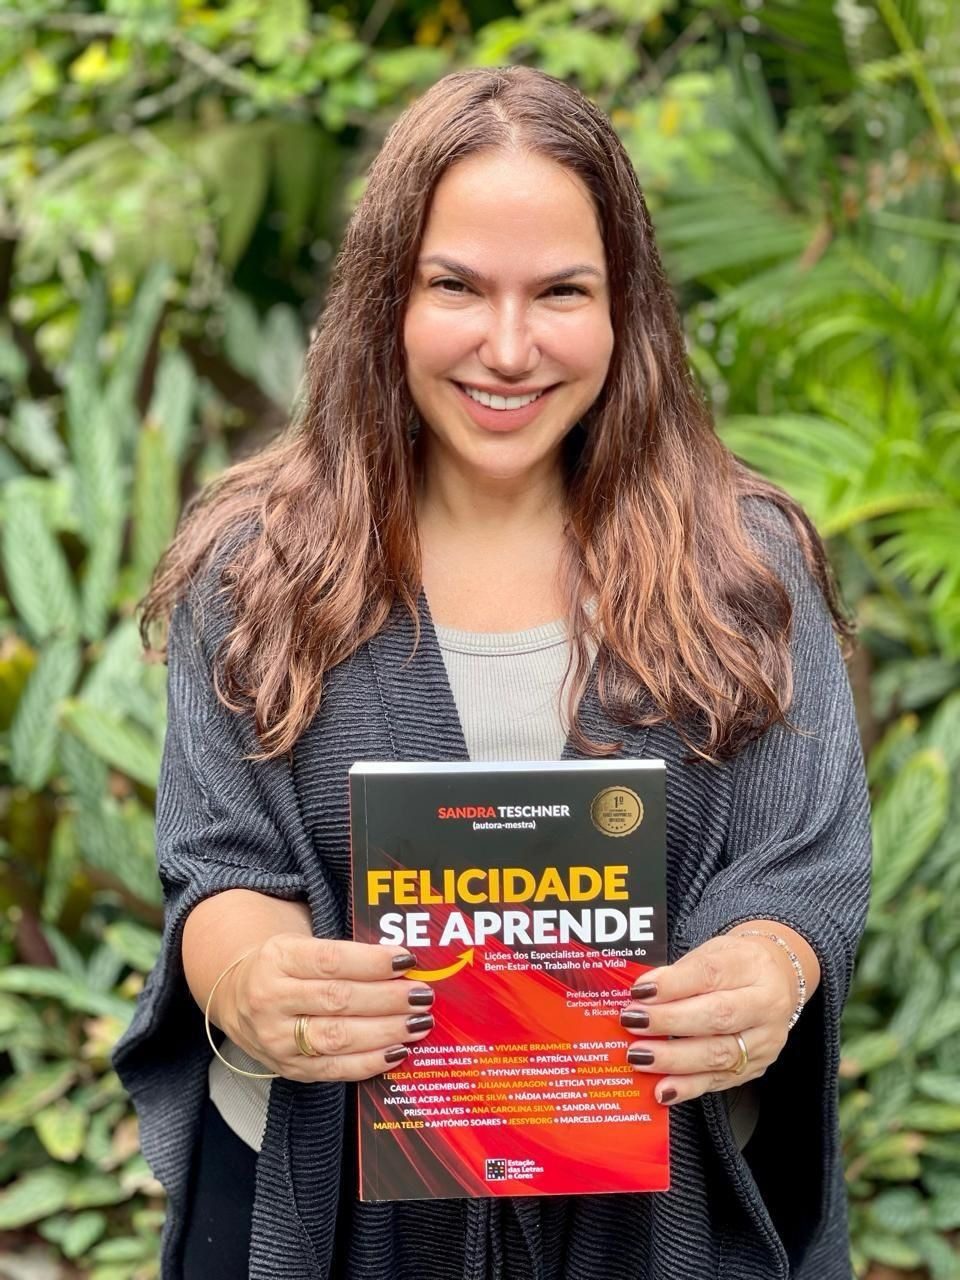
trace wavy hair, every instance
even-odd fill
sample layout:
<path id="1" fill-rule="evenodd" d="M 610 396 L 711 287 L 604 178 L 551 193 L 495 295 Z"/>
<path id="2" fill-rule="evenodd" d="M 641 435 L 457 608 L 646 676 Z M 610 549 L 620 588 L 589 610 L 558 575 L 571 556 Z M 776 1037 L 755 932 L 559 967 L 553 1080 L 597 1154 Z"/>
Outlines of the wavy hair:
<path id="1" fill-rule="evenodd" d="M 398 601 L 411 612 L 419 644 L 420 549 L 414 503 L 423 441 L 405 375 L 403 321 L 433 192 L 446 169 L 469 156 L 503 147 L 541 154 L 577 174 L 593 198 L 605 247 L 615 345 L 600 396 L 563 440 L 566 510 L 563 588 L 572 639 L 568 712 L 573 740 L 586 755 L 608 755 L 622 744 L 590 741 L 579 722 L 578 705 L 590 672 L 588 640 L 598 641 L 597 670 L 600 702 L 620 725 L 672 722 L 695 758 L 719 764 L 785 717 L 792 695 L 789 595 L 746 537 L 740 500 L 751 495 L 773 501 L 787 517 L 846 648 L 855 630 L 841 610 L 823 542 L 799 504 L 737 459 L 722 443 L 688 365 L 681 321 L 659 258 L 647 205 L 628 157 L 608 118 L 575 88 L 538 70 L 520 67 L 463 69 L 443 77 L 396 119 L 375 159 L 336 258 L 323 311 L 308 351 L 301 410 L 269 447 L 231 466 L 191 499 L 141 605 L 141 634 L 151 656 L 150 624 L 166 620 L 193 580 L 230 548 L 220 579 L 233 615 L 212 676 L 218 697 L 231 711 L 252 713 L 262 760 L 289 753 L 319 707 L 325 674 L 380 630 Z"/>

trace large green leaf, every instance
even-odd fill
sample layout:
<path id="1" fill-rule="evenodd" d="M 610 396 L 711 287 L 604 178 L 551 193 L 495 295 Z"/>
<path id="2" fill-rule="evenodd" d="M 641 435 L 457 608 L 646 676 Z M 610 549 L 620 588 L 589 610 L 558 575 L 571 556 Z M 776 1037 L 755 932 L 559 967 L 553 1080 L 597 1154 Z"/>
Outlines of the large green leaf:
<path id="1" fill-rule="evenodd" d="M 0 1046 L 5 1050 L 11 1042 L 18 1042 L 38 1054 L 45 1052 L 50 1048 L 50 1038 L 48 1026 L 44 1023 L 39 1010 L 20 997 L 4 992 L 0 997 Z"/>
<path id="2" fill-rule="evenodd" d="M 92 990 L 82 981 L 69 977 L 57 970 L 21 965 L 9 967 L 0 972 L 0 990 L 35 997 L 48 997 L 62 1002 L 67 1008 L 92 1015 L 104 1015 L 119 1018 L 126 1024 L 132 1012 L 132 1005 L 119 997 Z"/>
<path id="3" fill-rule="evenodd" d="M 862 1035 L 851 1040 L 844 1045 L 840 1071 L 841 1076 L 845 1078 L 856 1078 L 894 1060 L 901 1051 L 902 1047 L 900 1041 L 894 1036 L 885 1031 Z"/>
<path id="4" fill-rule="evenodd" d="M 874 865 L 872 909 L 877 910 L 894 897 L 932 846 L 943 827 L 947 815 L 949 795 L 949 780 L 945 760 L 937 750 L 926 749 L 916 753 L 893 781 L 888 790 L 878 798 L 873 812 Z"/>
<path id="5" fill-rule="evenodd" d="M 126 1187 L 116 1176 L 109 1174 L 91 1173 L 75 1179 L 69 1190 L 66 1203 L 69 1208 L 79 1210 L 118 1204 L 129 1198 L 135 1188 Z"/>
<path id="6" fill-rule="evenodd" d="M 169 543 L 175 529 L 179 505 L 178 478 L 174 457 L 165 433 L 147 421 L 139 436 L 136 455 L 132 518 L 133 522 L 132 556 L 133 590 L 138 595 L 145 591 L 161 555 Z"/>
<path id="7" fill-rule="evenodd" d="M 925 1132 L 957 1134 L 960 1130 L 960 1106 L 939 1102 L 915 1101 L 905 1108 L 901 1114 L 900 1121 L 903 1127 Z"/>
<path id="8" fill-rule="evenodd" d="M 25 1124 L 39 1111 L 63 1095 L 75 1080 L 77 1073 L 75 1065 L 67 1061 L 39 1067 L 27 1076 L 15 1076 L 7 1080 L 0 1088 L 0 1124 Z M 13 973 L 17 970 L 7 969 L 6 974 Z"/>
<path id="9" fill-rule="evenodd" d="M 46 642 L 24 689 L 11 726 L 10 737 L 10 766 L 14 777 L 33 790 L 39 791 L 48 781 L 54 765 L 59 732 L 58 713 L 61 704 L 73 690 L 80 672 L 81 656 L 76 642 L 70 637 L 59 637 Z"/>
<path id="10" fill-rule="evenodd" d="M 64 465 L 67 455 L 62 441 L 56 430 L 55 418 L 50 406 L 36 401 L 21 401 L 15 404 L 8 431 L 8 442 L 36 469 L 47 472 L 55 472 Z"/>
<path id="11" fill-rule="evenodd" d="M 65 1208 L 69 1204 L 70 1193 L 76 1181 L 76 1175 L 60 1167 L 51 1166 L 30 1171 L 0 1192 L 0 1231 L 11 1231 L 38 1221 Z"/>
<path id="12" fill-rule="evenodd" d="M 277 0 L 260 10 L 255 22 L 254 56 L 257 62 L 264 66 L 276 66 L 297 44 L 301 45 L 308 38 L 309 8 L 305 0 Z"/>
<path id="13" fill-rule="evenodd" d="M 88 1123 L 88 1118 L 84 1110 L 67 1099 L 62 1099 L 36 1113 L 33 1118 L 34 1128 L 44 1147 L 54 1161 L 69 1163 L 76 1161 L 82 1152 Z"/>
<path id="14" fill-rule="evenodd" d="M 926 1202 L 918 1189 L 909 1187 L 886 1190 L 880 1194 L 870 1206 L 869 1215 L 876 1227 L 900 1234 L 911 1232 L 927 1225 L 929 1213 Z"/>
<path id="15" fill-rule="evenodd" d="M 85 538 L 89 547 L 96 545 L 104 521 L 115 522 L 118 511 L 123 511 L 127 486 L 126 473 L 121 465 L 120 445 L 98 384 L 91 379 L 87 369 L 72 364 L 68 371 L 66 403 L 69 446 L 78 481 L 79 514 Z"/>
<path id="16" fill-rule="evenodd" d="M 64 812 L 59 815 L 50 841 L 41 906 L 41 919 L 50 925 L 58 920 L 66 902 L 78 868 L 77 850 L 73 818 L 71 814 Z"/>
<path id="17" fill-rule="evenodd" d="M 290 307 L 279 304 L 270 309 L 265 318 L 260 339 L 260 351 L 258 365 L 258 379 L 262 387 L 273 400 L 284 409 L 291 409 L 302 377 L 305 346 L 302 323 Z"/>
<path id="18" fill-rule="evenodd" d="M 260 120 L 249 123 L 231 122 L 200 130 L 194 129 L 175 138 L 165 131 L 166 136 L 189 170 L 200 177 L 211 197 L 214 216 L 218 219 L 220 233 L 220 259 L 227 266 L 234 267 L 247 246 L 262 211 L 268 188 L 270 168 L 269 150 L 273 127 L 272 122 Z"/>
<path id="19" fill-rule="evenodd" d="M 103 639 L 115 601 L 123 542 L 124 522 L 122 509 L 102 510 L 84 568 L 81 586 L 81 623 L 84 636 L 96 641 Z"/>
<path id="20" fill-rule="evenodd" d="M 64 702 L 61 712 L 61 723 L 93 752 L 112 767 L 149 787 L 156 787 L 163 745 L 141 729 L 99 708 L 89 705 L 78 698 Z"/>
<path id="21" fill-rule="evenodd" d="M 943 700 L 937 708 L 927 725 L 924 737 L 925 744 L 942 752 L 951 776 L 956 780 L 960 774 L 960 692 L 955 692 Z"/>
<path id="22" fill-rule="evenodd" d="M 97 660 L 91 667 L 81 686 L 80 697 L 84 703 L 116 716 L 128 716 L 144 728 L 152 731 L 157 740 L 161 741 L 165 715 L 165 696 L 166 674 L 164 665 L 148 665 L 143 662 L 141 641 L 136 621 L 131 618 L 114 625 L 103 643 Z"/>
<path id="23" fill-rule="evenodd" d="M 20 617 L 36 641 L 43 641 L 54 635 L 75 637 L 79 629 L 79 609 L 71 573 L 62 549 L 49 528 L 34 498 L 18 487 L 24 482 L 15 480 L 7 483 L 5 516 L 2 534 L 2 560 L 9 593 Z"/>
<path id="24" fill-rule="evenodd" d="M 131 920 L 122 920 L 109 925 L 104 932 L 105 940 L 127 964 L 143 973 L 149 972 L 154 966 L 159 956 L 161 947 L 161 938 L 159 934 Z"/>
<path id="25" fill-rule="evenodd" d="M 944 1072 L 925 1071 L 917 1074 L 916 1081 L 917 1089 L 930 1100 L 948 1103 L 960 1107 L 960 1079 L 955 1075 Z M 960 1196 L 957 1203 L 960 1205 Z"/>
<path id="26" fill-rule="evenodd" d="M 78 848 L 84 862 L 112 877 L 140 900 L 151 905 L 161 905 L 162 895 L 156 864 L 153 815 L 133 800 L 121 808 L 110 798 L 104 798 L 95 806 L 85 805 L 78 810 L 75 818 Z"/>
<path id="27" fill-rule="evenodd" d="M 878 545 L 877 554 L 891 571 L 911 583 L 917 592 L 927 596 L 930 608 L 940 619 L 942 647 L 948 656 L 960 656 L 960 503 L 944 499 L 935 509 L 907 512 L 877 522 L 878 534 L 887 535 Z"/>
<path id="28" fill-rule="evenodd" d="M 106 1215 L 96 1209 L 74 1214 L 62 1214 L 46 1220 L 39 1229 L 44 1238 L 56 1244 L 67 1258 L 74 1259 L 79 1257 L 98 1241 L 107 1229 L 108 1221 Z"/>
<path id="29" fill-rule="evenodd" d="M 115 362 L 106 386 L 104 401 L 111 418 L 114 431 L 122 430 L 126 412 L 132 409 L 147 350 L 154 337 L 169 291 L 171 275 L 170 269 L 164 261 L 156 261 L 145 271 L 132 307 L 125 321 L 123 346 Z"/>
<path id="30" fill-rule="evenodd" d="M 71 735 L 63 734 L 58 753 L 65 779 L 80 802 L 89 806 L 97 805 L 106 792 L 109 775 L 108 766 L 89 748 Z"/>
<path id="31" fill-rule="evenodd" d="M 257 311 L 251 299 L 237 290 L 227 291 L 222 303 L 223 319 L 223 343 L 226 356 L 232 365 L 241 373 L 254 378 L 258 376 L 261 354 L 260 323 Z"/>
<path id="32" fill-rule="evenodd" d="M 146 422 L 155 426 L 166 438 L 170 451 L 177 463 L 182 462 L 190 443 L 190 435 L 193 424 L 193 412 L 197 394 L 197 382 L 193 367 L 182 351 L 175 350 L 162 353 L 156 375 L 153 393 Z"/>

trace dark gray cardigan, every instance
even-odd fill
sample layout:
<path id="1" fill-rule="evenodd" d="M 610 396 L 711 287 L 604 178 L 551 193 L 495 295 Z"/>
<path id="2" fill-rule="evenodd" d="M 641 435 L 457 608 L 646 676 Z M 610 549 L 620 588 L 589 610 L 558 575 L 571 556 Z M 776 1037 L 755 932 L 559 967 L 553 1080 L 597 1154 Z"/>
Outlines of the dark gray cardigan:
<path id="1" fill-rule="evenodd" d="M 778 919 L 807 937 L 822 965 L 822 981 L 778 1060 L 762 1079 L 758 1130 L 743 1154 L 737 1148 L 720 1094 L 680 1105 L 672 1113 L 672 1188 L 669 1193 L 363 1204 L 356 1201 L 354 1085 L 274 1080 L 256 1183 L 250 1265 L 251 1280 L 782 1280 L 849 1280 L 846 1205 L 837 1122 L 839 1021 L 867 908 L 870 871 L 869 799 L 849 683 L 822 597 L 809 575 L 787 520 L 772 504 L 752 498 L 743 507 L 761 553 L 782 579 L 794 602 L 792 719 L 812 733 L 803 737 L 776 726 L 723 767 L 683 763 L 686 750 L 670 726 L 624 730 L 600 711 L 594 672 L 584 699 L 583 723 L 590 737 L 624 741 L 623 755 L 663 758 L 667 765 L 668 909 L 671 960 L 747 918 Z M 158 862 L 166 903 L 164 946 L 113 1061 L 137 1108 L 144 1155 L 169 1195 L 162 1245 L 164 1280 L 177 1280 L 188 1176 L 207 1086 L 208 1050 L 201 1013 L 185 986 L 180 933 L 189 910 L 212 893 L 240 886 L 309 903 L 316 936 L 348 937 L 348 766 L 357 759 L 467 759 L 463 735 L 424 595 L 420 597 L 422 639 L 412 662 L 413 624 L 400 606 L 377 637 L 329 674 L 320 710 L 288 760 L 256 766 L 239 758 L 255 746 L 249 723 L 224 711 L 212 691 L 211 660 L 230 623 L 209 590 L 177 607 L 170 634 L 168 724 L 157 802 Z M 578 756 L 568 740 L 562 758 Z"/>

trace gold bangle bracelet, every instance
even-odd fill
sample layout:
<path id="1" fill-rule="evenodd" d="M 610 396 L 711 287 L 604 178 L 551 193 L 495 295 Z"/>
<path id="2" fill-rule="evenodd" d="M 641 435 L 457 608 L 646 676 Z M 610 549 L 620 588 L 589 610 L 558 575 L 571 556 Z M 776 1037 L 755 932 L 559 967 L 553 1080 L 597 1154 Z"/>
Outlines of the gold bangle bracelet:
<path id="1" fill-rule="evenodd" d="M 216 1057 L 231 1071 L 239 1075 L 259 1079 L 267 1079 L 278 1078 L 279 1073 L 261 1073 L 245 1071 L 232 1065 L 218 1050 L 213 1040 L 210 1028 L 209 1014 L 212 998 L 221 980 L 237 965 L 258 948 L 251 948 L 238 957 L 225 968 L 216 979 L 208 995 L 204 1012 L 204 1019 L 207 1038 Z"/>

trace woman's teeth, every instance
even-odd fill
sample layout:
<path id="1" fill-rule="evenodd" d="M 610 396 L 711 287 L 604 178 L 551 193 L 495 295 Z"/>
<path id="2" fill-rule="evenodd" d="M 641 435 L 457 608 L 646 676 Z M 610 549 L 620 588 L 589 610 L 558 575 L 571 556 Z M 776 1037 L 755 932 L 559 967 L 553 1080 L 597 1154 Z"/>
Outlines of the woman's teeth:
<path id="1" fill-rule="evenodd" d="M 461 385 L 463 390 L 471 399 L 487 407 L 499 410 L 520 408 L 536 400 L 544 392 L 539 392 L 523 396 L 507 397 L 491 394 L 465 386 Z"/>

